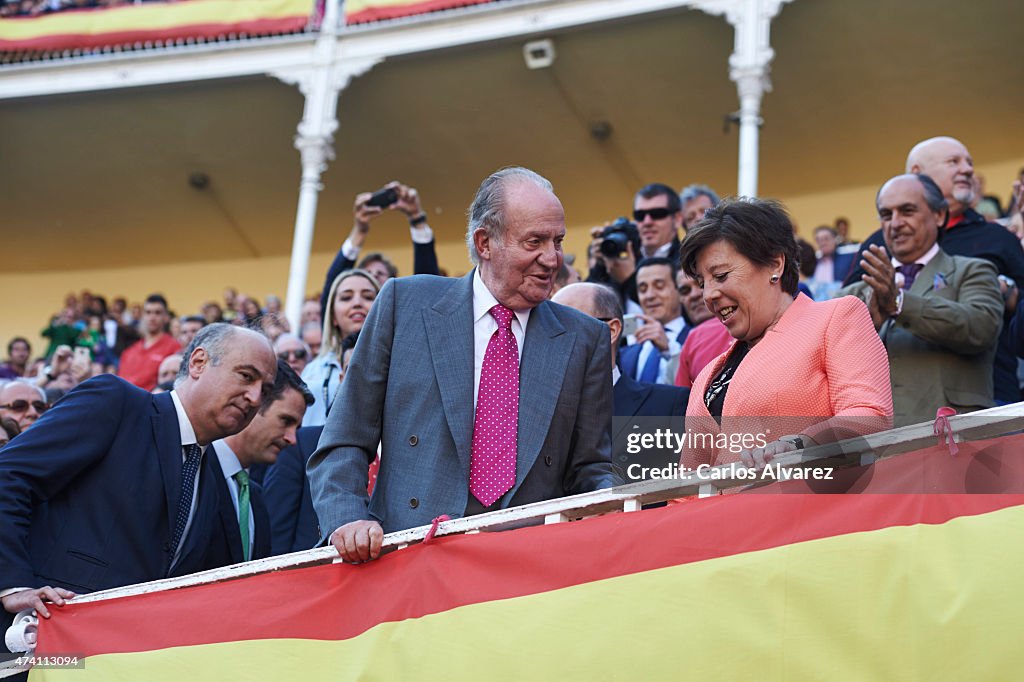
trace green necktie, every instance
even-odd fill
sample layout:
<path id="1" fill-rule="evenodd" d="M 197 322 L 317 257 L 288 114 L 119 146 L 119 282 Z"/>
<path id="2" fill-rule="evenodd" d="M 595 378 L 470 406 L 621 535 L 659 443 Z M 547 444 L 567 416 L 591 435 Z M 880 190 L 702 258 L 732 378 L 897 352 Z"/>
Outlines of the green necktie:
<path id="1" fill-rule="evenodd" d="M 250 561 L 250 541 L 249 514 L 250 500 L 249 477 L 245 470 L 238 470 L 233 477 L 237 483 L 239 488 L 238 503 L 238 520 L 240 532 L 243 555 L 245 561 Z"/>

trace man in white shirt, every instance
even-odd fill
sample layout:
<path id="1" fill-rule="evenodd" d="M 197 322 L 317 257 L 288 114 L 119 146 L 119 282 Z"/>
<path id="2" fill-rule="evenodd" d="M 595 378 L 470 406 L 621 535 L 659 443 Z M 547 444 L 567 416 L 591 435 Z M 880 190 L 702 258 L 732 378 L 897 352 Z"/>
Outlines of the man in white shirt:
<path id="1" fill-rule="evenodd" d="M 484 180 L 470 208 L 467 242 L 475 270 L 461 279 L 418 276 L 387 281 L 363 327 L 337 401 L 359 409 L 332 410 L 308 469 L 313 502 L 325 537 L 346 561 L 364 561 L 379 556 L 383 533 L 423 525 L 442 514 L 455 517 L 609 487 L 618 483 L 610 459 L 611 394 L 608 369 L 611 363 L 608 329 L 596 320 L 547 300 L 563 259 L 564 211 L 547 180 L 525 168 L 506 168 Z M 379 473 L 372 497 L 367 499 L 367 472 L 379 442 L 382 448 Z"/>
<path id="2" fill-rule="evenodd" d="M 619 368 L 626 374 L 640 382 L 672 385 L 675 377 L 667 376 L 666 370 L 672 358 L 678 354 L 690 328 L 682 316 L 681 300 L 676 285 L 676 269 L 672 261 L 664 258 L 649 258 L 641 261 L 637 271 L 637 289 L 644 314 L 638 317 L 643 323 L 629 340 L 631 344 L 621 351 Z"/>
<path id="3" fill-rule="evenodd" d="M 216 323 L 201 330 L 190 345 L 173 391 L 155 396 L 111 375 L 102 375 L 82 383 L 5 448 L 0 463 L 0 569 L 0 596 L 8 615 L 30 608 L 49 618 L 44 600 L 60 604 L 73 593 L 83 593 L 188 573 L 205 568 L 206 549 L 216 522 L 217 492 L 207 453 L 209 443 L 242 430 L 252 420 L 275 379 L 276 365 L 269 341 L 257 332 Z"/>
<path id="4" fill-rule="evenodd" d="M 243 431 L 212 443 L 217 458 L 213 463 L 223 482 L 220 510 L 222 531 L 211 544 L 210 566 L 218 566 L 271 556 L 271 531 L 268 511 L 259 484 L 249 479 L 249 469 L 256 464 L 273 465 L 281 450 L 296 443 L 296 433 L 306 409 L 315 399 L 306 385 L 284 360 L 278 359 L 276 379 L 259 412 Z"/>
<path id="5" fill-rule="evenodd" d="M 983 259 L 947 255 L 938 242 L 949 206 L 938 185 L 928 175 L 906 174 L 889 179 L 878 192 L 876 203 L 888 252 L 875 244 L 863 251 L 863 281 L 840 290 L 839 294 L 853 294 L 865 301 L 889 355 L 893 388 L 894 426 L 903 426 L 935 419 L 937 409 L 946 406 L 965 412 L 993 406 L 992 366 L 1002 320 L 1003 302 L 994 265 Z"/>

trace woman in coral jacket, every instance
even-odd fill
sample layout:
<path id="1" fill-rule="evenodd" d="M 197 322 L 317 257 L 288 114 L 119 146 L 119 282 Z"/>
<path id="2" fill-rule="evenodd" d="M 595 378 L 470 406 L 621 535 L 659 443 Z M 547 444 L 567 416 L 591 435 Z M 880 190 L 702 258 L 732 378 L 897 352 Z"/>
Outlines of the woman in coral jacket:
<path id="1" fill-rule="evenodd" d="M 689 438 L 681 456 L 681 465 L 692 470 L 702 463 L 716 465 L 739 461 L 759 466 L 781 453 L 890 428 L 893 412 L 888 358 L 865 305 L 853 296 L 816 303 L 798 292 L 798 253 L 790 218 L 779 203 L 743 198 L 728 200 L 707 211 L 705 218 L 689 231 L 680 252 L 681 267 L 703 287 L 704 300 L 712 314 L 726 326 L 734 340 L 729 349 L 704 368 L 694 382 L 687 410 L 687 432 L 706 436 Z"/>

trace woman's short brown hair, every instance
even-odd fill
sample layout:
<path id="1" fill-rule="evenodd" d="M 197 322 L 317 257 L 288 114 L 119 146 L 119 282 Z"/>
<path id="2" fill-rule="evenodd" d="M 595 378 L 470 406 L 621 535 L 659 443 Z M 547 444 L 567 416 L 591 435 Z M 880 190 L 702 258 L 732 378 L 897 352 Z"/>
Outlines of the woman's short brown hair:
<path id="1" fill-rule="evenodd" d="M 696 261 L 700 252 L 706 247 L 718 241 L 726 241 L 738 252 L 754 263 L 766 267 L 772 266 L 779 255 L 784 256 L 785 263 L 780 283 L 784 291 L 795 296 L 798 290 L 799 274 L 799 258 L 791 219 L 781 204 L 776 201 L 745 197 L 739 198 L 727 198 L 716 206 L 707 210 L 703 219 L 689 229 L 680 249 L 680 268 L 691 277 L 697 278 Z"/>

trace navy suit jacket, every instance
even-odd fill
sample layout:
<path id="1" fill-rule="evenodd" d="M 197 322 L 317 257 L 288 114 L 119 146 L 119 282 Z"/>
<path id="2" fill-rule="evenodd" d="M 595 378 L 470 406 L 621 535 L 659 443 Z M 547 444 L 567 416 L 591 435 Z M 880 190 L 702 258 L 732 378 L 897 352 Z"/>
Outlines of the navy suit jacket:
<path id="1" fill-rule="evenodd" d="M 844 282 L 846 278 L 854 269 L 855 263 L 859 263 L 857 252 L 837 253 L 833 257 L 833 280 L 836 282 Z"/>
<path id="2" fill-rule="evenodd" d="M 643 343 L 636 343 L 619 349 L 618 360 L 618 365 L 623 375 L 627 375 L 631 377 L 635 377 L 637 370 L 640 355 Z M 676 340 L 681 346 L 692 328 L 688 323 L 677 335 Z"/>
<path id="3" fill-rule="evenodd" d="M 210 451 L 211 468 L 215 471 L 216 480 L 220 481 L 218 513 L 219 522 L 209 548 L 207 567 L 212 568 L 244 562 L 238 518 L 228 485 L 216 454 Z M 254 525 L 253 534 L 253 560 L 271 556 L 270 522 L 262 487 L 250 478 L 250 504 L 252 508 Z"/>
<path id="4" fill-rule="evenodd" d="M 639 382 L 623 373 L 613 388 L 613 412 L 615 417 L 684 417 L 689 395 L 689 388 L 652 384 Z"/>
<path id="5" fill-rule="evenodd" d="M 0 458 L 0 588 L 60 586 L 82 594 L 202 570 L 216 519 L 218 496 L 210 452 L 203 459 L 195 511 L 177 563 L 171 568 L 171 528 L 178 509 L 183 461 L 178 419 L 170 394 L 152 395 L 115 376 L 105 375 L 88 380 L 66 395 L 30 428 L 9 443 Z"/>
<path id="6" fill-rule="evenodd" d="M 622 373 L 613 390 L 613 460 L 627 483 L 637 480 L 629 477 L 629 464 L 636 463 L 649 467 L 662 467 L 679 460 L 678 452 L 670 449 L 659 451 L 646 451 L 638 455 L 630 455 L 626 449 L 626 437 L 637 426 L 643 431 L 650 431 L 656 428 L 672 428 L 678 431 L 683 429 L 686 408 L 690 392 L 688 388 L 639 382 Z"/>
<path id="7" fill-rule="evenodd" d="M 274 465 L 269 468 L 266 476 L 264 494 L 270 517 L 272 555 L 276 555 L 309 549 L 317 545 L 320 538 L 319 523 L 312 503 L 310 487 L 306 472 L 306 463 L 315 450 L 323 429 L 323 425 L 300 428 L 297 433 L 297 443 L 281 451 Z"/>

